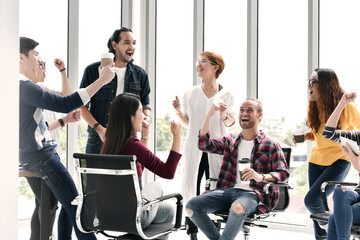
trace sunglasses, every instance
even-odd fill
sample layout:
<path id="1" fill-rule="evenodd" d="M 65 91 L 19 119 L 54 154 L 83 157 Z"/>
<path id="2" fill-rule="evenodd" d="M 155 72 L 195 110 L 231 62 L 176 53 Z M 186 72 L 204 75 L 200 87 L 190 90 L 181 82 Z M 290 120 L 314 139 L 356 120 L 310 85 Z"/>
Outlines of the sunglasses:
<path id="1" fill-rule="evenodd" d="M 318 80 L 309 79 L 308 81 L 308 85 L 311 89 L 316 83 L 320 83 L 319 82 Z"/>
<path id="2" fill-rule="evenodd" d="M 40 61 L 39 64 L 39 65 L 44 71 L 46 68 L 46 62 Z"/>
<path id="3" fill-rule="evenodd" d="M 196 62 L 196 66 L 201 64 L 205 64 L 207 62 L 211 63 L 213 65 L 217 65 L 217 63 L 206 59 L 204 58 L 202 59 L 198 59 Z"/>

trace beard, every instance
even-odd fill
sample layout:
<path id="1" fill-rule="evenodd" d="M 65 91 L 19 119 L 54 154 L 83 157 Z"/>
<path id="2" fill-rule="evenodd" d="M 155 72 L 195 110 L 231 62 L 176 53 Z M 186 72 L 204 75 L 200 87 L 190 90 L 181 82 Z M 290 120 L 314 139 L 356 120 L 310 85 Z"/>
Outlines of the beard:
<path id="1" fill-rule="evenodd" d="M 118 52 L 119 59 L 123 62 L 127 63 L 131 63 L 135 60 L 132 58 L 129 60 L 126 59 L 124 55 L 124 53 L 123 55 L 119 48 L 118 47 L 117 53 Z"/>

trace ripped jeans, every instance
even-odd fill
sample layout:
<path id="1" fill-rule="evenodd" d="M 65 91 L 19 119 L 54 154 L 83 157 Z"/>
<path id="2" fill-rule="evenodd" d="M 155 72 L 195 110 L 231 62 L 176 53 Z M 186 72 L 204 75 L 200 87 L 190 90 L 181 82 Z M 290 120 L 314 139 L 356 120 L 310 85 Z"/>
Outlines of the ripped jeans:
<path id="1" fill-rule="evenodd" d="M 230 240 L 235 239 L 236 236 L 240 231 L 246 218 L 257 210 L 258 198 L 255 192 L 236 188 L 226 188 L 224 189 L 211 191 L 202 195 L 192 198 L 186 205 L 186 211 L 190 218 L 207 237 L 212 240 Z M 222 235 L 218 231 L 208 215 L 208 213 L 213 213 L 222 210 L 229 210 L 229 217 Z M 232 204 L 238 203 L 244 207 L 243 213 L 235 213 L 232 209 Z"/>

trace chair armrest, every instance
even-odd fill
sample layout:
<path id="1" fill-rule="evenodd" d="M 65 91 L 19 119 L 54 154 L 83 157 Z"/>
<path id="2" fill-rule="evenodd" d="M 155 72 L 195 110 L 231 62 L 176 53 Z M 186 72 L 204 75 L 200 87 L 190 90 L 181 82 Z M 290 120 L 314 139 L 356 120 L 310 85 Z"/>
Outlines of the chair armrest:
<path id="1" fill-rule="evenodd" d="M 350 182 L 332 181 L 327 181 L 323 183 L 322 182 L 321 189 L 321 195 L 324 208 L 325 211 L 329 211 L 328 202 L 327 204 L 326 190 L 327 186 L 332 185 L 336 185 L 338 184 L 342 186 L 356 186 L 359 184 L 357 183 Z"/>
<path id="2" fill-rule="evenodd" d="M 150 205 L 167 200 L 172 198 L 176 198 L 177 199 L 176 206 L 177 204 L 176 213 L 176 219 L 175 223 L 174 228 L 180 228 L 181 226 L 182 215 L 183 209 L 183 199 L 182 195 L 177 193 L 172 193 L 174 194 L 170 194 L 145 202 L 143 206 Z"/>
<path id="3" fill-rule="evenodd" d="M 272 187 L 280 187 L 284 188 L 291 189 L 290 185 L 287 183 L 282 183 L 268 182 L 270 183 L 265 183 L 264 188 L 263 186 L 263 190 L 265 195 L 265 202 L 266 206 L 268 206 L 270 210 L 270 202 L 269 188 Z"/>

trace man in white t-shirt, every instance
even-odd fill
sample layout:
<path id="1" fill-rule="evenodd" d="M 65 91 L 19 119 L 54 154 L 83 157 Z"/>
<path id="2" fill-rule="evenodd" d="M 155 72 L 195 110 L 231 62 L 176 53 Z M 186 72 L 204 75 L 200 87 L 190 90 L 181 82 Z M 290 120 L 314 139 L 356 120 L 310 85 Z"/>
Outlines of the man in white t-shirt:
<path id="1" fill-rule="evenodd" d="M 151 122 L 151 109 L 149 105 L 149 100 L 150 88 L 148 76 L 144 69 L 137 65 L 133 64 L 133 59 L 136 48 L 136 42 L 131 29 L 123 27 L 114 31 L 107 44 L 109 51 L 115 55 L 114 60 L 115 66 L 114 70 L 116 74 L 110 83 L 102 87 L 91 99 L 89 103 L 81 108 L 82 112 L 82 116 L 88 124 L 88 139 L 86 149 L 86 153 L 92 153 L 99 154 L 105 138 L 106 127 L 108 120 L 108 114 L 111 103 L 116 96 L 123 92 L 129 92 L 138 96 L 143 106 L 145 117 L 141 134 L 141 140 L 146 146 L 149 132 L 149 126 Z M 79 88 L 85 88 L 98 78 L 98 73 L 100 65 L 100 61 L 87 65 Z"/>
<path id="2" fill-rule="evenodd" d="M 204 233 L 210 240 L 229 240 L 234 239 L 241 229 L 246 218 L 256 211 L 267 212 L 277 204 L 279 192 L 277 188 L 270 188 L 270 207 L 265 204 L 263 188 L 264 183 L 269 182 L 283 183 L 288 181 L 289 173 L 283 152 L 279 144 L 267 137 L 263 132 L 257 129 L 263 115 L 262 104 L 258 99 L 247 99 L 241 104 L 239 117 L 239 121 L 242 131 L 237 135 L 233 134 L 215 139 L 210 139 L 209 125 L 212 117 L 218 109 L 215 105 L 211 108 L 207 114 L 199 134 L 199 150 L 223 155 L 223 160 L 220 172 L 218 177 L 216 189 L 199 196 L 192 198 L 186 205 L 186 211 L 190 218 Z M 229 217 L 224 230 L 221 235 L 207 214 L 226 209 L 229 209 Z"/>

